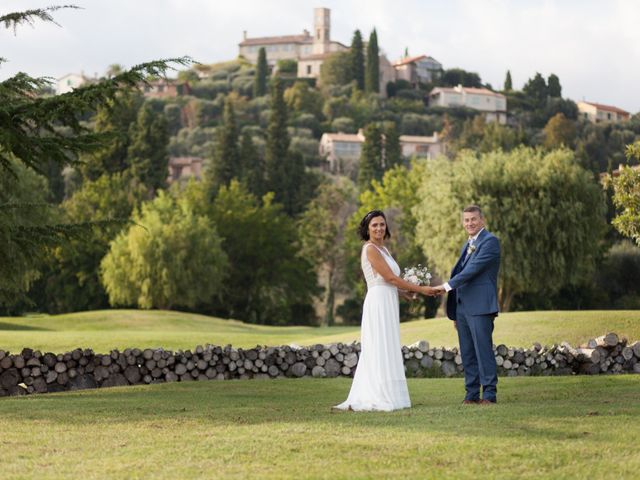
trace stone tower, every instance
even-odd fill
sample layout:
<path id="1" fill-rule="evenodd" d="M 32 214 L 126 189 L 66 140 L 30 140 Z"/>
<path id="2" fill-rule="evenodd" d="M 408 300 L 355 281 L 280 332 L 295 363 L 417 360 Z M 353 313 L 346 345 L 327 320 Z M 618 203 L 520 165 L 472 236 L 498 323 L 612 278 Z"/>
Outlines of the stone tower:
<path id="1" fill-rule="evenodd" d="M 330 48 L 330 9 L 326 8 L 314 8 L 314 26 L 313 49 L 313 54 L 321 54 L 328 53 Z"/>

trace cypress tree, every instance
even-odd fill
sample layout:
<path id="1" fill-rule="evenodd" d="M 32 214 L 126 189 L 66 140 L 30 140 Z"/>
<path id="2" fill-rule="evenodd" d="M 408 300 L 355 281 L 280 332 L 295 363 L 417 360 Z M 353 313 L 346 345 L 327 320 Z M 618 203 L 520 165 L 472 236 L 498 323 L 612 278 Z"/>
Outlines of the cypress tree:
<path id="1" fill-rule="evenodd" d="M 374 28 L 369 38 L 369 42 L 367 48 L 366 66 L 365 75 L 365 91 L 368 93 L 379 92 L 379 50 L 376 30 Z"/>
<path id="2" fill-rule="evenodd" d="M 365 64 L 363 44 L 361 33 L 359 30 L 355 30 L 351 46 L 351 65 L 353 77 L 359 90 L 363 91 L 365 87 Z"/>
<path id="3" fill-rule="evenodd" d="M 361 191 L 369 189 L 372 180 L 376 179 L 378 180 L 382 178 L 383 173 L 382 156 L 383 152 L 382 135 L 381 129 L 376 124 L 371 124 L 364 128 L 365 141 L 362 148 L 359 165 L 358 178 L 358 184 Z"/>
<path id="4" fill-rule="evenodd" d="M 548 89 L 548 93 L 550 97 L 561 97 L 561 92 L 562 90 L 558 75 L 552 74 L 549 75 L 547 82 Z"/>
<path id="5" fill-rule="evenodd" d="M 390 123 L 384 130 L 384 169 L 387 170 L 392 168 L 397 165 L 401 165 L 403 160 L 402 156 L 402 152 L 398 130 L 397 129 L 395 123 Z"/>
<path id="6" fill-rule="evenodd" d="M 254 88 L 253 92 L 255 97 L 259 97 L 265 95 L 267 92 L 267 80 L 268 68 L 265 48 L 261 47 L 259 50 L 258 59 L 255 78 L 254 83 Z"/>
<path id="7" fill-rule="evenodd" d="M 214 152 L 210 181 L 215 192 L 221 185 L 228 185 L 231 180 L 239 175 L 239 163 L 238 136 L 235 116 L 232 101 L 228 97 L 225 101 L 223 116 L 223 123 L 216 131 L 217 140 Z"/>
<path id="8" fill-rule="evenodd" d="M 287 110 L 283 95 L 283 87 L 279 78 L 275 76 L 271 91 L 271 104 L 270 106 L 271 114 L 267 130 L 267 134 L 265 154 L 265 183 L 266 191 L 271 191 L 275 193 L 276 199 L 280 200 L 285 189 L 286 177 L 287 173 L 284 167 L 288 153 L 290 141 L 287 129 Z"/>
<path id="9" fill-rule="evenodd" d="M 512 86 L 512 80 L 510 70 L 508 70 L 506 74 L 506 77 L 504 82 L 504 86 L 503 90 L 506 92 L 511 91 L 513 87 Z"/>
<path id="10" fill-rule="evenodd" d="M 258 198 L 261 198 L 264 193 L 264 164 L 257 150 L 249 133 L 245 132 L 242 136 L 240 148 L 240 156 L 241 172 L 240 176 L 249 191 Z"/>
<path id="11" fill-rule="evenodd" d="M 165 187 L 168 169 L 168 153 L 167 148 L 169 140 L 167 121 L 163 114 L 154 113 L 149 105 L 145 104 L 138 112 L 136 122 L 131 126 L 129 138 L 131 142 L 128 149 L 128 160 L 132 174 L 153 192 Z"/>

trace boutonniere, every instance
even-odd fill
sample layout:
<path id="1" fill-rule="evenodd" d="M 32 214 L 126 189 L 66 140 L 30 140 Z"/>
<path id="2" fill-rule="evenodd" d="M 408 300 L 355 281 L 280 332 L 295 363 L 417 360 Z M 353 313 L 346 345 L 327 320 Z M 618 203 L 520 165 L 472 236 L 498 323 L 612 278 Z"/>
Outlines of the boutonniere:
<path id="1" fill-rule="evenodd" d="M 467 255 L 469 255 L 473 253 L 476 250 L 477 246 L 472 244 L 467 247 Z"/>

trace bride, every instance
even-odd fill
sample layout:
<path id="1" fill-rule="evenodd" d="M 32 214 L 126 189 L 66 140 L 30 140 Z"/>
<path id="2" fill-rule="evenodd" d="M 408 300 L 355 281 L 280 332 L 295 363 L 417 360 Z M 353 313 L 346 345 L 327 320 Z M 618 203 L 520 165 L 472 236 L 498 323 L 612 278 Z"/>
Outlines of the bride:
<path id="1" fill-rule="evenodd" d="M 399 278 L 400 268 L 384 245 L 385 240 L 390 237 L 385 215 L 381 210 L 372 210 L 360 222 L 359 234 L 364 243 L 361 254 L 361 264 L 367 285 L 367 294 L 364 301 L 361 328 L 361 352 L 349 395 L 346 401 L 333 408 L 340 410 L 369 411 L 388 411 L 410 407 L 411 403 L 408 392 L 401 349 L 399 326 L 399 310 L 398 289 L 407 296 L 409 291 L 433 296 L 436 292 L 433 287 L 416 285 Z"/>

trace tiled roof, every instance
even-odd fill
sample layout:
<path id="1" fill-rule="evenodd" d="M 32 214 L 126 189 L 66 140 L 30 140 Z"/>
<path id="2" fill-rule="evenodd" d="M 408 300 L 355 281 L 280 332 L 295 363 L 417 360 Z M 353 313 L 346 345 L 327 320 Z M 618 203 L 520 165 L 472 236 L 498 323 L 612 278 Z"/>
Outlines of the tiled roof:
<path id="1" fill-rule="evenodd" d="M 454 93 L 462 93 L 463 91 L 468 94 L 477 94 L 493 96 L 500 97 L 504 97 L 504 95 L 497 93 L 485 88 L 465 87 L 436 87 L 429 93 L 432 94 L 439 91 L 443 92 Z"/>
<path id="2" fill-rule="evenodd" d="M 428 57 L 425 55 L 419 55 L 421 56 L 417 56 L 404 58 L 394 63 L 394 66 L 398 66 L 405 65 L 415 62 L 422 59 L 426 59 Z"/>
<path id="3" fill-rule="evenodd" d="M 629 112 L 623 110 L 617 107 L 591 102 L 583 101 L 583 103 L 596 107 L 597 109 L 612 112 L 617 113 L 628 116 Z"/>
<path id="4" fill-rule="evenodd" d="M 306 44 L 313 42 L 313 38 L 307 34 L 301 34 L 297 35 L 278 36 L 270 37 L 248 38 L 239 43 L 239 46 L 249 46 L 268 45 L 279 44 L 302 43 Z"/>
<path id="5" fill-rule="evenodd" d="M 322 135 L 325 136 L 329 139 L 333 141 L 348 142 L 355 142 L 360 143 L 364 141 L 364 137 L 358 134 L 351 134 L 339 132 L 340 133 L 326 133 Z"/>

